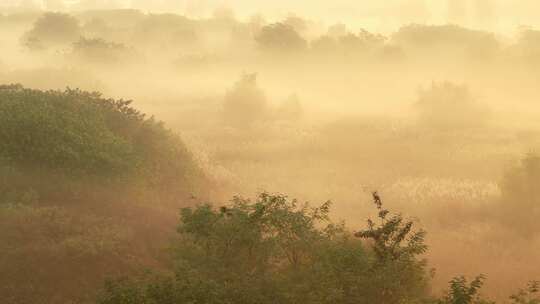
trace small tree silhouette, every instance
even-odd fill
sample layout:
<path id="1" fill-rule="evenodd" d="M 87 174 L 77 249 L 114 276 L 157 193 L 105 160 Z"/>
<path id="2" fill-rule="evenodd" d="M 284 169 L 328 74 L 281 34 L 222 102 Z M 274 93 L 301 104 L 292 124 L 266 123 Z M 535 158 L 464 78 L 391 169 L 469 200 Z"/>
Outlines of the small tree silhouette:
<path id="1" fill-rule="evenodd" d="M 468 283 L 467 279 L 463 276 L 456 277 L 450 281 L 450 288 L 442 299 L 437 302 L 440 304 L 485 304 L 494 303 L 480 298 L 479 292 L 482 287 L 484 283 L 485 278 L 483 275 L 479 275 L 472 281 Z"/>
<path id="2" fill-rule="evenodd" d="M 357 232 L 355 236 L 373 241 L 373 249 L 380 263 L 384 263 L 390 260 L 397 260 L 403 258 L 412 258 L 425 252 L 428 248 L 424 243 L 425 236 L 426 234 L 424 230 L 413 231 L 413 221 L 405 221 L 401 214 L 391 215 L 387 209 L 383 208 L 383 204 L 381 199 L 377 192 L 373 192 L 373 201 L 379 211 L 377 216 L 380 220 L 380 225 L 376 225 L 371 219 L 368 219 L 368 229 Z"/>
<path id="3" fill-rule="evenodd" d="M 414 294 L 426 291 L 428 283 L 428 278 L 426 270 L 426 261 L 418 257 L 428 249 L 424 243 L 425 231 L 421 230 L 413 231 L 413 221 L 405 221 L 401 214 L 391 215 L 389 210 L 383 208 L 382 200 L 377 192 L 373 192 L 373 201 L 378 211 L 378 217 L 381 221 L 378 225 L 369 218 L 367 229 L 357 232 L 355 236 L 368 240 L 374 253 L 374 260 L 370 270 L 371 274 L 370 284 L 373 288 L 370 296 L 372 303 L 389 304 L 406 303 L 414 301 Z"/>

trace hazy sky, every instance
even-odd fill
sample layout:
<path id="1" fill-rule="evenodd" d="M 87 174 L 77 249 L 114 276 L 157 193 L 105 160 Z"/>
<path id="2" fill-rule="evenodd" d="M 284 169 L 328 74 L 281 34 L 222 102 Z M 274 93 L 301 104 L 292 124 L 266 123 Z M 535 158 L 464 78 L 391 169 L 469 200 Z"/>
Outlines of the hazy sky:
<path id="1" fill-rule="evenodd" d="M 277 19 L 292 13 L 329 24 L 339 22 L 343 22 L 355 27 L 364 27 L 383 31 L 392 29 L 404 23 L 457 23 L 472 27 L 502 31 L 515 30 L 518 26 L 527 25 L 538 25 L 537 13 L 540 9 L 540 1 L 536 0 L 378 0 L 0 0 L 0 5 L 13 7 L 22 6 L 58 10 L 69 9 L 134 8 L 158 12 L 166 11 L 196 16 L 209 16 L 217 8 L 232 8 L 240 19 L 260 12 L 269 19 Z"/>

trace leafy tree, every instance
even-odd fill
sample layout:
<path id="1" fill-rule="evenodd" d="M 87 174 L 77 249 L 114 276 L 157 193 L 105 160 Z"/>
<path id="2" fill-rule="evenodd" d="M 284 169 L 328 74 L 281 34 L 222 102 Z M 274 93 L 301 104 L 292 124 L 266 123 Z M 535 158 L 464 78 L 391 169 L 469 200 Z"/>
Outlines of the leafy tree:
<path id="1" fill-rule="evenodd" d="M 63 91 L 44 91 L 27 89 L 19 85 L 0 86 L 0 139 L 3 143 L 0 149 L 0 157 L 9 165 L 39 176 L 50 174 L 66 176 L 73 180 L 89 178 L 108 181 L 128 178 L 141 180 L 145 184 L 155 189 L 168 188 L 174 184 L 176 189 L 185 191 L 202 176 L 191 155 L 179 138 L 160 123 L 130 107 L 131 101 L 123 100 L 105 99 L 99 94 L 70 89 Z M 43 185 L 48 183 L 35 181 Z"/>
<path id="2" fill-rule="evenodd" d="M 301 35 L 306 33 L 309 30 L 308 21 L 300 17 L 293 14 L 289 14 L 282 22 L 282 23 L 293 28 L 295 31 Z"/>
<path id="3" fill-rule="evenodd" d="M 78 20 L 74 17 L 70 15 L 62 13 L 44 13 L 34 24 L 32 28 L 25 35 L 23 39 L 23 44 L 31 49 L 51 47 L 70 44 L 78 39 L 80 35 L 80 28 Z"/>
<path id="4" fill-rule="evenodd" d="M 266 120 L 269 114 L 269 110 L 266 96 L 261 88 L 260 89 L 257 83 L 257 74 L 244 74 L 241 78 L 225 96 L 223 107 L 223 116 L 225 123 L 231 126 L 242 128 L 250 127 L 254 124 Z"/>
<path id="5" fill-rule="evenodd" d="M 107 100 L 101 99 L 99 95 L 69 89 L 64 92 L 30 90 L 18 85 L 0 86 L 0 140 L 4 143 L 0 149 L 0 155 L 22 166 L 33 166 L 53 170 L 63 170 L 69 173 L 99 173 L 110 174 L 127 170 L 137 165 L 137 156 L 131 145 L 107 124 L 105 115 L 115 116 L 125 110 L 129 102 Z M 134 112 L 132 118 L 139 119 L 138 114 Z"/>
<path id="6" fill-rule="evenodd" d="M 450 288 L 446 295 L 437 303 L 444 304 L 486 304 L 493 303 L 480 298 L 479 292 L 484 283 L 485 277 L 481 275 L 472 280 L 469 284 L 466 278 L 462 276 L 454 278 L 450 282 Z"/>
<path id="7" fill-rule="evenodd" d="M 109 283 L 104 291 L 100 304 L 146 303 L 374 303 L 417 303 L 426 297 L 423 267 L 414 257 L 424 249 L 419 237 L 393 252 L 401 252 L 399 256 L 381 260 L 373 244 L 365 246 L 358 238 L 351 237 L 342 224 L 335 224 L 329 221 L 330 201 L 317 208 L 313 208 L 281 195 L 261 193 L 256 201 L 235 197 L 229 205 L 217 209 L 207 204 L 192 208 L 186 208 L 181 210 L 181 223 L 178 228 L 179 240 L 174 243 L 172 251 L 174 255 L 174 275 L 152 275 Z M 395 230 L 388 235 L 409 234 L 399 225 L 387 225 L 385 230 Z M 372 228 L 358 234 L 371 238 Z"/>
<path id="8" fill-rule="evenodd" d="M 255 39 L 261 49 L 267 51 L 279 53 L 290 53 L 305 50 L 307 47 L 307 43 L 292 26 L 282 23 L 275 23 L 263 27 L 256 36 Z"/>
<path id="9" fill-rule="evenodd" d="M 369 218 L 367 229 L 357 232 L 356 236 L 369 241 L 375 258 L 370 270 L 373 276 L 373 282 L 378 287 L 373 290 L 372 298 L 378 303 L 400 303 L 400 301 L 413 301 L 418 295 L 426 291 L 428 284 L 426 274 L 426 261 L 418 258 L 428 250 L 424 242 L 426 232 L 422 230 L 413 231 L 414 221 L 406 221 L 400 214 L 392 215 L 388 210 L 383 208 L 383 204 L 376 191 L 373 195 L 380 223 L 378 225 Z M 390 275 L 392 279 L 388 280 Z"/>
<path id="10" fill-rule="evenodd" d="M 382 202 L 379 198 L 375 198 L 374 203 L 379 211 L 378 216 L 380 220 L 380 225 L 376 225 L 370 218 L 368 221 L 368 229 L 356 233 L 356 236 L 373 241 L 373 249 L 377 258 L 379 263 L 384 263 L 390 260 L 398 260 L 402 258 L 408 259 L 424 253 L 428 247 L 424 244 L 425 232 L 423 230 L 412 232 L 414 222 L 410 221 L 404 222 L 402 215 L 395 215 L 389 216 L 389 211 L 383 208 Z"/>

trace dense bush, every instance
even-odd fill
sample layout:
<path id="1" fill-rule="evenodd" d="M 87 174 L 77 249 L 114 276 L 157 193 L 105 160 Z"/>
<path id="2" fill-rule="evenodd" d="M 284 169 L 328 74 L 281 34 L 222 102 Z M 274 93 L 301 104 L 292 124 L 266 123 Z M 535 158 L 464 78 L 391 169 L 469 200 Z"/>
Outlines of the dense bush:
<path id="1" fill-rule="evenodd" d="M 132 108 L 129 101 L 102 98 L 100 94 L 68 89 L 64 91 L 43 91 L 27 89 L 19 85 L 0 86 L 0 210 L 0 274 L 0 295 L 3 303 L 15 304 L 32 303 L 83 303 L 92 297 L 107 274 L 117 275 L 129 273 L 143 266 L 159 266 L 160 250 L 174 231 L 174 223 L 164 210 L 184 204 L 190 192 L 198 192 L 206 184 L 202 173 L 180 139 L 161 124 Z"/>
<path id="2" fill-rule="evenodd" d="M 423 232 L 413 230 L 412 222 L 405 222 L 400 215 L 391 215 L 379 205 L 380 227 L 371 222 L 368 229 L 357 234 L 364 242 L 348 233 L 344 226 L 329 221 L 329 201 L 315 209 L 282 196 L 262 193 L 256 201 L 235 197 L 230 205 L 216 209 L 209 205 L 183 209 L 181 213 L 181 223 L 178 229 L 180 239 L 173 245 L 174 261 L 173 276 L 161 275 L 150 275 L 146 277 L 109 282 L 99 302 L 105 304 L 138 303 L 417 303 L 427 296 L 427 274 L 424 263 L 419 257 L 424 251 Z"/>
<path id="3" fill-rule="evenodd" d="M 110 178 L 124 177 L 133 174 L 144 174 L 152 183 L 171 182 L 174 177 L 177 183 L 187 182 L 187 175 L 198 175 L 196 166 L 186 148 L 176 136 L 152 118 L 147 118 L 141 113 L 129 106 L 130 101 L 103 98 L 100 94 L 68 89 L 64 91 L 43 91 L 26 89 L 19 85 L 0 86 L 0 139 L 3 143 L 0 149 L 0 156 L 9 163 L 20 168 L 61 173 L 71 176 Z"/>
<path id="4" fill-rule="evenodd" d="M 343 224 L 334 224 L 329 219 L 330 201 L 315 209 L 284 196 L 263 193 L 254 201 L 235 197 L 228 206 L 216 208 L 208 204 L 182 209 L 178 238 L 171 247 L 174 262 L 169 272 L 153 273 L 107 281 L 97 303 L 104 304 L 169 303 L 380 303 L 388 304 L 409 303 L 442 304 L 495 304 L 481 296 L 481 290 L 486 278 L 481 275 L 469 282 L 464 276 L 456 277 L 449 282 L 449 288 L 439 299 L 429 292 L 429 281 L 432 275 L 427 270 L 427 263 L 421 257 L 427 250 L 424 240 L 425 231 L 414 229 L 414 223 L 386 210 L 377 194 L 373 195 L 378 214 L 377 221 L 368 220 L 367 228 L 352 235 Z M 539 282 L 532 281 L 529 286 L 510 297 L 510 303 L 521 304 L 538 304 Z"/>
<path id="5" fill-rule="evenodd" d="M 25 34 L 22 43 L 27 47 L 31 49 L 39 49 L 70 44 L 79 38 L 81 29 L 80 28 L 79 21 L 74 17 L 67 14 L 59 13 L 52 13 L 48 12 L 41 16 L 33 25 L 32 29 Z"/>
<path id="6" fill-rule="evenodd" d="M 469 283 L 465 277 L 461 276 L 455 278 L 450 281 L 450 288 L 442 298 L 438 302 L 438 304 L 488 304 L 493 303 L 486 300 L 482 299 L 479 293 L 482 286 L 483 286 L 485 278 L 482 276 L 477 277 Z"/>
<path id="7" fill-rule="evenodd" d="M 116 103 L 100 99 L 99 95 L 86 93 L 74 90 L 68 90 L 64 92 L 44 92 L 26 89 L 16 86 L 0 86 L 0 139 L 3 144 L 0 149 L 1 156 L 23 167 L 35 167 L 46 170 L 63 170 L 68 173 L 97 174 L 107 175 L 116 174 L 132 169 L 138 165 L 139 158 L 126 138 L 115 132 L 107 123 L 107 115 L 111 116 L 109 124 L 113 122 L 111 118 L 117 110 L 119 113 L 124 105 L 122 101 Z"/>

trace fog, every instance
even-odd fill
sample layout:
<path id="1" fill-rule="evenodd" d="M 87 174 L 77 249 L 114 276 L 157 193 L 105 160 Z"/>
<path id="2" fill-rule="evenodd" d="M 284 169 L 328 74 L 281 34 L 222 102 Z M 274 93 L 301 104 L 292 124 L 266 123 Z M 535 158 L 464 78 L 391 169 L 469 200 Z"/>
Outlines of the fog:
<path id="1" fill-rule="evenodd" d="M 302 201 L 318 202 L 330 200 L 334 203 L 331 217 L 358 231 L 371 211 L 372 192 L 377 191 L 387 206 L 415 220 L 427 230 L 428 264 L 436 270 L 431 284 L 434 294 L 440 294 L 453 276 L 485 274 L 487 279 L 483 294 L 499 301 L 540 276 L 540 193 L 537 188 L 540 177 L 537 154 L 540 142 L 539 114 L 540 40 L 539 1 L 496 0 L 286 1 L 209 0 L 27 1 L 1 0 L 0 5 L 0 84 L 18 84 L 38 90 L 62 90 L 68 87 L 100 92 L 108 98 L 133 100 L 133 107 L 155 118 L 180 135 L 204 174 L 211 180 L 212 190 L 191 194 L 222 203 L 234 195 L 253 197 L 262 191 L 282 193 Z M 177 214 L 177 208 L 164 208 L 168 218 Z"/>
<path id="2" fill-rule="evenodd" d="M 262 14 L 272 20 L 280 19 L 292 13 L 301 15 L 312 20 L 329 24 L 334 23 L 346 23 L 355 28 L 360 27 L 378 31 L 390 31 L 394 30 L 404 23 L 456 23 L 471 27 L 496 30 L 502 32 L 514 31 L 517 26 L 528 25 L 533 26 L 538 25 L 535 11 L 539 9 L 538 1 L 530 0 L 513 1 L 509 0 L 415 0 L 363 1 L 341 0 L 333 1 L 319 0 L 301 1 L 297 0 L 291 1 L 278 0 L 274 1 L 220 0 L 158 0 L 154 1 L 136 0 L 72 0 L 68 1 L 58 0 L 4 0 L 0 7 L 8 10 L 33 9 L 58 10 L 68 11 L 73 10 L 116 9 L 132 8 L 152 12 L 168 12 L 181 14 L 193 17 L 209 17 L 218 9 L 232 9 L 239 18 L 246 18 L 255 14 Z"/>

